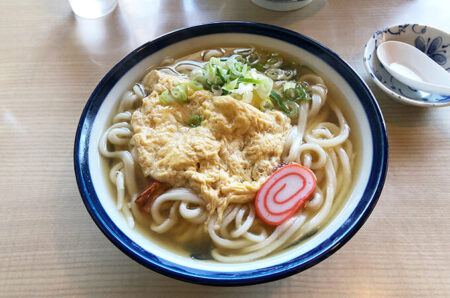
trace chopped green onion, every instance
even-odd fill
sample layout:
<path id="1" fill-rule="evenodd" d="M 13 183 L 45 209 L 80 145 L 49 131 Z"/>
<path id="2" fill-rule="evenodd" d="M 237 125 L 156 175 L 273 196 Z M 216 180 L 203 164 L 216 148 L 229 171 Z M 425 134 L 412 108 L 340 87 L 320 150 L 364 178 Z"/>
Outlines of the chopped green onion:
<path id="1" fill-rule="evenodd" d="M 297 85 L 296 89 L 299 94 L 299 97 L 298 95 L 297 100 L 308 100 L 310 99 L 308 94 L 306 90 L 304 89 L 299 85 Z"/>
<path id="2" fill-rule="evenodd" d="M 285 82 L 283 85 L 283 90 L 284 92 L 289 89 L 294 88 L 296 87 L 296 83 L 294 82 Z"/>
<path id="3" fill-rule="evenodd" d="M 166 90 L 159 95 L 159 101 L 164 105 L 169 105 L 175 102 L 175 101 L 171 94 Z"/>
<path id="4" fill-rule="evenodd" d="M 190 116 L 188 120 L 188 125 L 191 127 L 197 127 L 201 125 L 202 119 L 200 115 L 196 114 Z"/>
<path id="5" fill-rule="evenodd" d="M 211 57 L 209 61 L 211 65 L 217 65 L 221 66 L 222 64 L 222 60 L 221 62 L 220 58 L 215 57 Z"/>
<path id="6" fill-rule="evenodd" d="M 300 85 L 301 89 L 302 87 L 305 91 L 309 92 L 307 91 L 311 88 L 309 88 L 309 84 L 305 81 L 297 83 Z"/>
<path id="7" fill-rule="evenodd" d="M 256 88 L 256 91 L 259 97 L 264 98 L 268 97 L 269 96 L 273 86 L 273 82 L 270 78 L 260 75 L 261 84 L 258 84 Z"/>
<path id="8" fill-rule="evenodd" d="M 205 77 L 207 82 L 215 82 L 216 80 L 216 72 L 214 66 L 210 63 L 207 64 L 207 69 L 205 71 Z"/>
<path id="9" fill-rule="evenodd" d="M 212 89 L 211 88 L 213 84 L 211 82 L 211 80 L 210 82 L 207 78 L 205 81 L 205 83 L 208 89 Z"/>
<path id="10" fill-rule="evenodd" d="M 310 100 L 309 95 L 304 87 L 304 84 L 301 83 L 287 82 L 283 85 L 284 95 L 287 100 L 295 101 L 306 100 Z"/>
<path id="11" fill-rule="evenodd" d="M 270 98 L 274 100 L 278 107 L 286 114 L 288 114 L 290 110 L 289 109 L 283 102 L 281 97 L 277 92 L 272 90 L 270 94 Z"/>
<path id="12" fill-rule="evenodd" d="M 247 62 L 251 65 L 258 63 L 260 59 L 259 55 L 255 53 L 252 53 L 246 57 Z"/>
<path id="13" fill-rule="evenodd" d="M 235 57 L 234 57 L 236 61 L 242 64 L 244 64 L 246 62 L 244 58 L 242 56 L 238 55 Z"/>
<path id="14" fill-rule="evenodd" d="M 237 77 L 239 77 L 244 76 L 247 72 L 247 65 L 245 64 L 241 64 L 237 62 L 234 63 L 233 64 L 231 60 L 228 64 L 229 69 L 232 74 Z"/>
<path id="15" fill-rule="evenodd" d="M 209 63 L 208 64 L 208 71 L 211 73 L 213 73 L 215 69 L 213 64 L 211 62 Z"/>
<path id="16" fill-rule="evenodd" d="M 279 60 L 278 58 L 269 58 L 266 62 L 267 64 L 272 65 L 280 61 Z"/>
<path id="17" fill-rule="evenodd" d="M 187 84 L 185 83 L 181 83 L 172 88 L 171 93 L 171 94 L 175 100 L 180 101 L 187 101 L 188 98 L 187 93 Z"/>
<path id="18" fill-rule="evenodd" d="M 289 112 L 287 114 L 288 117 L 293 118 L 297 117 L 298 115 L 299 108 L 298 104 L 292 101 L 288 101 L 286 104 L 289 110 Z"/>
<path id="19" fill-rule="evenodd" d="M 303 87 L 301 88 L 308 89 L 309 87 L 309 83 L 305 81 L 302 81 L 297 83 L 299 84 Z"/>
<path id="20" fill-rule="evenodd" d="M 222 87 L 223 90 L 230 91 L 236 88 L 238 81 L 238 79 L 236 79 L 234 80 L 229 82 Z"/>
<path id="21" fill-rule="evenodd" d="M 280 69 L 274 68 L 269 68 L 263 73 L 269 77 L 275 80 L 278 80 L 284 76 L 284 71 Z"/>
<path id="22" fill-rule="evenodd" d="M 262 110 L 273 108 L 275 104 L 279 110 L 291 117 L 295 117 L 298 112 L 298 106 L 295 102 L 311 99 L 311 92 L 309 86 L 299 82 L 295 82 L 295 78 L 300 67 L 308 68 L 309 67 L 292 62 L 284 63 L 283 58 L 277 53 L 252 51 L 223 58 L 212 57 L 201 70 L 193 70 L 190 76 L 189 87 L 194 90 L 200 90 L 204 88 L 212 92 L 214 96 L 230 94 L 237 99 L 252 104 L 254 96 L 258 95 L 261 100 L 259 107 Z M 185 100 L 181 88 L 174 88 L 172 98 L 181 101 Z M 275 80 L 286 80 L 281 90 L 277 92 L 273 90 Z M 188 89 L 185 89 L 186 97 Z"/>
<path id="23" fill-rule="evenodd" d="M 296 101 L 301 100 L 309 100 L 311 99 L 305 87 L 306 87 L 305 84 L 299 83 L 296 86 L 297 94 L 298 92 L 298 98 L 297 96 Z"/>
<path id="24" fill-rule="evenodd" d="M 233 67 L 234 67 L 234 69 L 238 72 L 236 73 L 243 74 L 244 69 L 244 65 L 246 64 L 236 63 L 238 62 L 234 63 L 233 63 L 228 66 Z"/>
<path id="25" fill-rule="evenodd" d="M 251 91 L 247 91 L 242 94 L 241 100 L 246 103 L 251 104 L 253 99 L 253 92 Z"/>
<path id="26" fill-rule="evenodd" d="M 204 73 L 202 69 L 194 69 L 189 75 L 190 79 L 202 83 L 205 81 L 204 74 Z"/>
<path id="27" fill-rule="evenodd" d="M 287 100 L 295 100 L 297 99 L 299 95 L 297 89 L 295 88 L 289 88 L 284 91 L 284 95 Z"/>
<path id="28" fill-rule="evenodd" d="M 261 72 L 264 71 L 264 66 L 262 64 L 258 63 L 254 64 L 256 65 L 253 65 L 255 69 Z"/>
<path id="29" fill-rule="evenodd" d="M 227 82 L 226 76 L 226 72 L 220 67 L 216 67 L 216 73 L 220 80 L 221 80 L 222 84 Z"/>
<path id="30" fill-rule="evenodd" d="M 272 110 L 274 106 L 272 100 L 271 100 L 268 98 L 267 98 L 263 100 L 262 101 L 260 105 L 260 109 L 265 112 L 269 110 Z"/>
<path id="31" fill-rule="evenodd" d="M 222 89 L 220 85 L 216 84 L 212 85 L 211 86 L 211 90 L 214 94 L 214 95 L 218 96 L 216 95 L 222 95 Z"/>
<path id="32" fill-rule="evenodd" d="M 283 70 L 284 74 L 284 76 L 287 78 L 285 79 L 290 79 L 294 77 L 294 75 L 295 77 L 297 73 L 295 69 L 293 70 Z"/>
<path id="33" fill-rule="evenodd" d="M 189 83 L 189 87 L 195 91 L 202 90 L 204 89 L 202 84 L 200 82 L 192 80 L 190 80 Z"/>
<path id="34" fill-rule="evenodd" d="M 249 78 L 239 78 L 238 81 L 241 82 L 245 83 L 260 84 L 263 82 L 260 80 Z"/>

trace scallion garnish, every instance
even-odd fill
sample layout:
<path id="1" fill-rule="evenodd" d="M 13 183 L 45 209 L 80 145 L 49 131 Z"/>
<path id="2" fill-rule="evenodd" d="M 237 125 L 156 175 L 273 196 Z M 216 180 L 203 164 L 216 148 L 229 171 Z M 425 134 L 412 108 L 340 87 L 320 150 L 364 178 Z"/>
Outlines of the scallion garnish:
<path id="1" fill-rule="evenodd" d="M 258 63 L 254 64 L 256 65 L 253 65 L 255 69 L 261 72 L 265 71 L 264 70 L 264 66 L 262 64 Z"/>
<path id="2" fill-rule="evenodd" d="M 297 84 L 296 88 L 298 95 L 296 99 L 297 100 L 306 100 L 310 99 L 309 95 L 305 89 L 299 84 Z"/>
<path id="3" fill-rule="evenodd" d="M 290 113 L 289 112 L 289 109 L 283 102 L 281 97 L 276 91 L 272 90 L 270 94 L 270 98 L 274 100 L 274 101 L 281 110 L 286 114 Z"/>
<path id="4" fill-rule="evenodd" d="M 251 78 L 245 78 L 243 77 L 238 79 L 238 82 L 248 83 L 257 84 L 261 84 L 262 82 L 263 81 Z"/>
<path id="5" fill-rule="evenodd" d="M 269 110 L 272 110 L 274 107 L 273 103 L 271 99 L 267 98 L 267 99 L 262 100 L 260 106 L 260 110 L 264 111 L 265 112 Z"/>
<path id="6" fill-rule="evenodd" d="M 197 127 L 201 125 L 202 119 L 200 115 L 196 114 L 192 115 L 191 115 L 188 120 L 188 125 L 191 127 Z"/>
<path id="7" fill-rule="evenodd" d="M 159 101 L 164 105 L 169 105 L 174 103 L 175 101 L 171 94 L 167 91 L 169 90 L 164 90 L 159 96 Z"/>
<path id="8" fill-rule="evenodd" d="M 193 70 L 190 75 L 190 81 L 183 86 L 175 86 L 168 96 L 163 96 L 163 101 L 169 104 L 175 101 L 186 101 L 188 90 L 187 86 L 194 91 L 205 89 L 211 91 L 215 96 L 226 95 L 231 95 L 236 99 L 256 106 L 261 110 L 266 111 L 274 108 L 274 106 L 290 117 L 295 117 L 298 113 L 298 101 L 311 99 L 311 91 L 307 84 L 296 82 L 297 69 L 300 67 L 308 68 L 293 62 L 284 63 L 283 58 L 277 53 L 256 51 L 253 49 L 229 57 L 213 57 L 200 68 Z"/>
<path id="9" fill-rule="evenodd" d="M 298 93 L 296 88 L 289 88 L 284 91 L 284 96 L 285 96 L 287 100 L 296 100 L 297 96 L 298 98 Z"/>
<path id="10" fill-rule="evenodd" d="M 226 75 L 226 71 L 225 71 L 220 67 L 216 67 L 216 72 L 219 79 L 221 80 L 222 84 L 226 83 L 227 81 Z"/>
<path id="11" fill-rule="evenodd" d="M 224 90 L 228 91 L 228 92 L 236 88 L 238 81 L 238 79 L 236 79 L 234 80 L 229 82 L 225 84 L 222 88 Z"/>
<path id="12" fill-rule="evenodd" d="M 291 81 L 287 82 L 286 81 L 283 85 L 283 90 L 285 91 L 289 89 L 294 88 L 296 87 L 296 83 Z"/>
<path id="13" fill-rule="evenodd" d="M 251 65 L 255 64 L 259 62 L 259 55 L 255 53 L 252 53 L 246 57 L 246 61 Z"/>
<path id="14" fill-rule="evenodd" d="M 204 89 L 202 84 L 200 82 L 192 80 L 190 80 L 189 83 L 189 87 L 195 91 L 202 90 Z"/>
<path id="15" fill-rule="evenodd" d="M 171 94 L 175 100 L 180 101 L 187 101 L 188 97 L 187 92 L 187 84 L 185 83 L 181 83 L 172 88 L 171 93 Z"/>
<path id="16" fill-rule="evenodd" d="M 311 99 L 310 98 L 308 93 L 307 92 L 305 86 L 301 83 L 287 82 L 283 85 L 284 95 L 287 100 L 294 101 L 307 100 Z"/>
<path id="17" fill-rule="evenodd" d="M 289 110 L 287 114 L 288 117 L 293 118 L 297 117 L 298 115 L 299 108 L 298 104 L 292 101 L 287 101 L 286 104 Z"/>
<path id="18" fill-rule="evenodd" d="M 272 65 L 280 61 L 279 60 L 279 59 L 275 57 L 271 58 L 269 58 L 266 62 L 267 64 Z"/>
<path id="19" fill-rule="evenodd" d="M 213 92 L 215 96 L 219 96 L 223 94 L 222 89 L 220 85 L 218 84 L 213 84 L 215 85 L 211 85 L 211 88 L 210 86 L 212 92 Z"/>
<path id="20" fill-rule="evenodd" d="M 242 56 L 238 55 L 233 58 L 238 62 L 242 64 L 245 64 L 246 61 Z"/>

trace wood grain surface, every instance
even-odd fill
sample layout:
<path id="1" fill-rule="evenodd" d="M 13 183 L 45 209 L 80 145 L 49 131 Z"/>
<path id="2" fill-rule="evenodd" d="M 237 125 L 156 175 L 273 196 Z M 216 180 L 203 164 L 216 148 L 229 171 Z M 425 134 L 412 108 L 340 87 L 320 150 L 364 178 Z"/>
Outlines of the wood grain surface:
<path id="1" fill-rule="evenodd" d="M 363 0 L 316 0 L 305 9 L 289 12 L 272 12 L 255 6 L 248 0 L 159 0 L 119 0 L 119 6 L 110 16 L 96 20 L 75 19 L 67 1 L 1 0 L 0 6 L 0 297 L 48 296 L 121 297 L 311 297 L 332 296 L 347 297 L 450 296 L 450 107 L 431 109 L 408 107 L 394 102 L 372 83 L 364 69 L 362 59 L 363 46 L 373 32 L 388 25 L 406 23 L 422 23 L 450 31 L 450 1 L 444 0 Z M 195 285 L 177 281 L 153 272 L 134 262 L 109 242 L 96 226 L 85 209 L 79 194 L 74 176 L 72 155 L 75 130 L 82 110 L 90 94 L 103 75 L 126 54 L 143 43 L 169 31 L 186 26 L 220 20 L 257 21 L 281 26 L 304 34 L 333 49 L 362 76 L 374 92 L 384 114 L 388 130 L 390 145 L 389 171 L 384 189 L 376 208 L 362 229 L 338 252 L 311 269 L 283 280 L 255 286 L 224 288 Z"/>

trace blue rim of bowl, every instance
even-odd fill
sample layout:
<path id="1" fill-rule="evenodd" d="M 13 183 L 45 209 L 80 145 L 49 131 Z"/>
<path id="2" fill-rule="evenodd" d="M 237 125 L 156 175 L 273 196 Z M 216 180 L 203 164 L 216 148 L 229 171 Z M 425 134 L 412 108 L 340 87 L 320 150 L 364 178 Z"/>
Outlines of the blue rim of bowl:
<path id="1" fill-rule="evenodd" d="M 86 208 L 96 224 L 110 241 L 126 254 L 139 263 L 155 271 L 170 277 L 185 281 L 202 284 L 225 286 L 256 284 L 280 279 L 302 271 L 320 262 L 335 252 L 347 242 L 361 227 L 368 217 L 375 206 L 384 184 L 386 176 L 388 160 L 388 143 L 385 123 L 379 107 L 370 90 L 364 82 L 348 64 L 328 48 L 305 36 L 290 30 L 266 24 L 246 22 L 217 22 L 180 29 L 164 35 L 137 48 L 115 65 L 103 78 L 94 90 L 86 104 L 81 116 L 77 129 L 74 147 L 74 165 L 76 178 L 79 190 Z M 108 93 L 121 77 L 136 64 L 148 56 L 180 41 L 205 35 L 222 33 L 235 33 L 259 35 L 276 39 L 290 43 L 316 55 L 339 73 L 351 87 L 360 100 L 368 118 L 373 140 L 373 160 L 367 185 L 359 202 L 349 217 L 342 226 L 318 246 L 311 250 L 286 262 L 272 266 L 258 269 L 236 272 L 218 272 L 198 269 L 182 266 L 158 257 L 142 248 L 126 236 L 114 223 L 103 208 L 95 191 L 91 178 L 88 158 L 90 133 L 96 114 Z"/>

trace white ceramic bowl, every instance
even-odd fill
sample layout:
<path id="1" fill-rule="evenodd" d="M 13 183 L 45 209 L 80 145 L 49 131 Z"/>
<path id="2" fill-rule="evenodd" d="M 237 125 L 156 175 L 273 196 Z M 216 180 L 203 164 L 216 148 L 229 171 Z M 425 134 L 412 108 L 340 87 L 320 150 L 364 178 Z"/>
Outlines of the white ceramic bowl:
<path id="1" fill-rule="evenodd" d="M 374 82 L 387 94 L 392 98 L 400 103 L 422 107 L 440 107 L 450 105 L 450 96 L 429 93 L 414 89 L 402 83 L 396 79 L 386 70 L 378 59 L 376 52 L 377 47 L 384 41 L 393 40 L 407 43 L 416 47 L 425 53 L 445 69 L 450 72 L 450 52 L 448 48 L 450 45 L 450 34 L 438 29 L 429 26 L 417 24 L 402 24 L 388 27 L 378 31 L 373 34 L 365 46 L 363 59 L 366 70 L 369 74 Z"/>
<path id="2" fill-rule="evenodd" d="M 330 50 L 303 35 L 277 27 L 261 24 L 238 22 L 208 24 L 187 28 L 167 34 L 136 49 L 116 65 L 102 80 L 92 94 L 82 114 L 76 135 L 74 155 L 76 176 L 80 191 L 87 209 L 98 226 L 111 241 L 125 253 L 140 263 L 156 271 L 172 277 L 192 282 L 219 285 L 237 285 L 257 283 L 278 279 L 306 269 L 322 260 L 340 248 L 362 225 L 374 207 L 383 186 L 387 167 L 388 150 L 386 130 L 381 113 L 371 92 L 362 80 L 346 63 Z M 142 235 L 136 230 L 130 229 L 121 213 L 115 208 L 114 195 L 110 192 L 109 182 L 102 169 L 103 160 L 97 149 L 100 137 L 109 124 L 110 116 L 122 94 L 144 75 L 149 67 L 158 64 L 165 56 L 178 57 L 190 51 L 213 47 L 218 45 L 241 46 L 254 45 L 288 53 L 310 64 L 330 82 L 333 82 L 344 96 L 342 104 L 351 125 L 356 148 L 359 148 L 355 165 L 353 187 L 346 202 L 341 209 L 321 231 L 299 245 L 291 247 L 275 255 L 251 262 L 236 264 L 227 264 L 211 261 L 202 261 L 183 256 L 168 250 Z"/>

